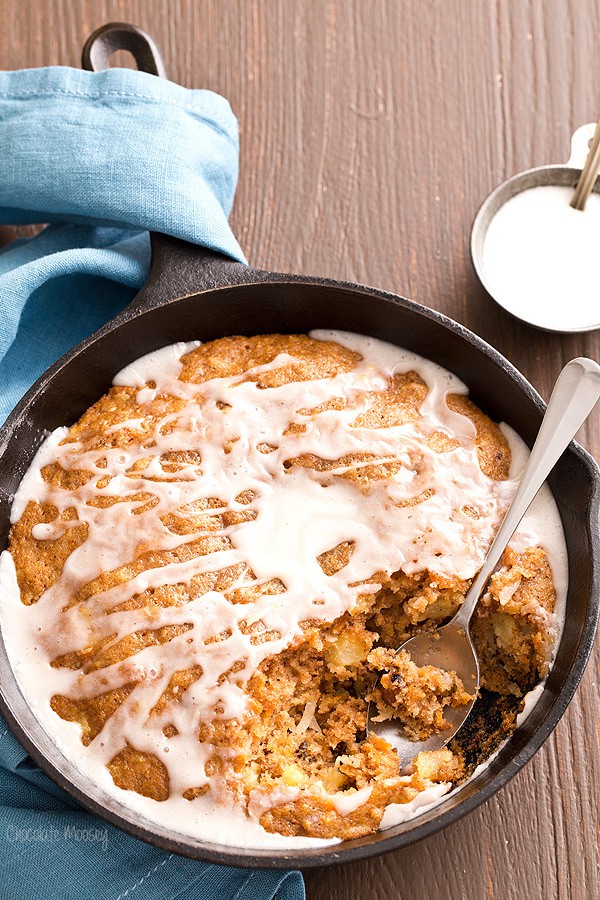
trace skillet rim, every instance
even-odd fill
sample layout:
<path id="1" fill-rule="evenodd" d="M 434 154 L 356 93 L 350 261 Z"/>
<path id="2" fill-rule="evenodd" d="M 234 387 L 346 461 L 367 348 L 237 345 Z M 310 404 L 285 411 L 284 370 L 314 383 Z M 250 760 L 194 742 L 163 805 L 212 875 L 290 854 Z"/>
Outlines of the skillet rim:
<path id="1" fill-rule="evenodd" d="M 499 771 L 489 776 L 482 788 L 475 787 L 486 771 L 462 788 L 471 791 L 449 809 L 420 824 L 417 816 L 415 826 L 398 835 L 384 831 L 335 845 L 297 850 L 250 850 L 246 855 L 241 848 L 216 845 L 206 850 L 202 845 L 182 843 L 182 835 L 164 836 L 137 824 L 135 810 L 129 809 L 130 820 L 104 807 L 74 783 L 38 746 L 23 727 L 4 693 L 4 681 L 7 673 L 26 712 L 32 716 L 38 732 L 54 747 L 51 739 L 38 722 L 22 694 L 6 652 L 0 626 L 0 709 L 15 736 L 37 765 L 79 803 L 113 825 L 162 849 L 207 862 L 256 869 L 315 868 L 374 857 L 417 842 L 440 831 L 472 811 L 507 783 L 534 755 L 557 725 L 572 699 L 590 656 L 600 611 L 600 537 L 591 525 L 600 519 L 600 471 L 593 457 L 581 446 L 573 441 L 565 452 L 575 456 L 587 471 L 592 488 L 585 520 L 591 551 L 591 572 L 588 609 L 571 669 L 551 703 L 543 721 Z M 200 298 L 241 287 L 294 284 L 350 291 L 363 297 L 370 296 L 401 306 L 449 330 L 504 371 L 541 413 L 546 408 L 542 398 L 520 372 L 497 350 L 469 329 L 444 314 L 398 295 L 372 287 L 333 279 L 266 272 L 228 262 L 235 274 L 229 283 L 218 282 L 167 300 L 144 302 L 145 289 L 112 320 L 66 353 L 40 376 L 15 407 L 0 429 L 0 469 L 5 451 L 16 430 L 37 398 L 50 386 L 54 376 L 91 345 L 129 321 L 161 307 L 194 297 Z M 7 535 L 2 532 L 0 540 L 4 545 Z M 236 277 L 238 266 L 244 275 Z M 57 747 L 60 758 L 69 763 Z"/>

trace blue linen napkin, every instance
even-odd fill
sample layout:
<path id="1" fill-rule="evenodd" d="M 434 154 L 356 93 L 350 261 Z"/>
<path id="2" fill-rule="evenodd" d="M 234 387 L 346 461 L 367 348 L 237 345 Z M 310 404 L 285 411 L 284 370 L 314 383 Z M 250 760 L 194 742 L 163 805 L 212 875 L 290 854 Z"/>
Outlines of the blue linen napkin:
<path id="1" fill-rule="evenodd" d="M 237 122 L 226 100 L 210 91 L 191 90 L 140 72 L 117 68 L 98 73 L 56 67 L 0 73 L 0 224 L 51 223 L 37 237 L 13 242 L 0 252 L 0 424 L 29 385 L 56 359 L 125 306 L 144 283 L 150 260 L 148 230 L 157 230 L 217 250 L 243 262 L 244 257 L 227 223 L 237 180 L 238 152 Z M 299 872 L 250 871 L 204 864 L 158 850 L 110 826 L 83 809 L 34 765 L 0 716 L 0 899 L 123 900 L 208 900 L 212 898 L 304 900 L 304 885 Z"/>

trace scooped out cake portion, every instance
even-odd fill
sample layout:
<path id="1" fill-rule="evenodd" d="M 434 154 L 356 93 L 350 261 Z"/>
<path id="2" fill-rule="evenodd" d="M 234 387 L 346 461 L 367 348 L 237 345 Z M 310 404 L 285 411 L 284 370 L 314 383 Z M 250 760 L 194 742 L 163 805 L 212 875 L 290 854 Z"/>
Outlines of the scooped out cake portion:
<path id="1" fill-rule="evenodd" d="M 468 705 L 475 697 L 466 691 L 462 681 L 454 671 L 446 671 L 433 665 L 417 666 L 411 658 L 410 652 L 401 649 L 397 652 L 388 648 L 378 647 L 368 655 L 368 663 L 380 670 L 382 674 L 375 687 L 366 696 L 367 700 L 373 702 L 378 710 L 373 721 L 398 720 L 408 738 L 415 741 L 425 741 L 434 734 L 443 732 L 449 725 L 444 716 L 444 707 L 456 708 Z"/>
<path id="2" fill-rule="evenodd" d="M 355 334 L 321 333 L 222 338 L 205 344 L 173 345 L 135 362 L 116 377 L 113 387 L 70 428 L 56 431 L 41 448 L 15 499 L 9 550 L 3 561 L 4 607 L 31 669 L 40 675 L 32 692 L 24 666 L 15 666 L 40 716 L 76 764 L 150 819 L 180 829 L 184 820 L 197 836 L 212 839 L 206 823 L 224 816 L 255 823 L 258 845 L 267 832 L 288 838 L 350 839 L 377 830 L 390 804 L 409 809 L 461 783 L 482 759 L 474 759 L 475 731 L 440 751 L 419 753 L 405 770 L 388 741 L 366 730 L 367 704 L 375 704 L 378 720 L 397 718 L 415 741 L 446 729 L 445 710 L 472 702 L 457 674 L 415 664 L 399 647 L 406 638 L 446 622 L 461 605 L 516 487 L 506 433 L 470 400 L 462 383 L 443 368 L 394 346 Z M 473 709 L 488 754 L 513 730 L 522 699 L 546 674 L 556 637 L 555 588 L 547 551 L 531 520 L 528 537 L 507 550 L 475 615 L 473 633 L 482 665 L 482 692 Z"/>

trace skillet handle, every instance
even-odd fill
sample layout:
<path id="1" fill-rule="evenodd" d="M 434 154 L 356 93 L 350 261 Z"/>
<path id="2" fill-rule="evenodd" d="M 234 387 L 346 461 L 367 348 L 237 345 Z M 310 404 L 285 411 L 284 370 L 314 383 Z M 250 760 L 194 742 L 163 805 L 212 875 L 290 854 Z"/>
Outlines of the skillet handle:
<path id="1" fill-rule="evenodd" d="M 132 301 L 128 308 L 148 308 L 161 305 L 171 300 L 219 287 L 226 287 L 278 279 L 265 272 L 259 271 L 212 250 L 160 233 L 152 232 L 150 236 L 152 253 L 150 273 L 145 284 Z"/>
<path id="2" fill-rule="evenodd" d="M 128 23 L 114 22 L 102 26 L 94 31 L 88 38 L 82 50 L 82 68 L 97 72 L 107 69 L 110 56 L 118 50 L 124 50 L 130 52 L 136 63 L 138 70 L 163 78 L 168 78 L 167 71 L 160 51 L 153 38 L 141 29 Z"/>
<path id="3" fill-rule="evenodd" d="M 152 255 L 151 270 L 146 284 L 130 304 L 130 308 L 155 306 L 172 299 L 215 287 L 254 282 L 265 279 L 266 273 L 258 272 L 223 255 L 173 237 L 153 232 L 151 236 Z M 82 50 L 82 68 L 96 72 L 108 69 L 110 56 L 117 50 L 124 50 L 131 53 L 139 71 L 167 79 L 167 70 L 159 48 L 151 36 L 136 26 L 127 23 L 113 22 L 100 27 L 89 36 Z"/>

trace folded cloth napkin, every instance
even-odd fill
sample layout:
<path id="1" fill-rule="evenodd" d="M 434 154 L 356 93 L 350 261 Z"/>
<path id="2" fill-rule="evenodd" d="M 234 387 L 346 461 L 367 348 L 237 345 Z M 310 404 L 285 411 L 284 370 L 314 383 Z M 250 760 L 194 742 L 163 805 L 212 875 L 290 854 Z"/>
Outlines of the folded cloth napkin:
<path id="1" fill-rule="evenodd" d="M 226 100 L 210 91 L 186 89 L 144 73 L 122 69 L 93 73 L 60 67 L 0 74 L 0 224 L 50 223 L 38 236 L 9 244 L 0 253 L 0 424 L 29 385 L 57 358 L 126 305 L 145 280 L 150 260 L 148 230 L 156 230 L 213 248 L 243 262 L 243 256 L 227 222 L 237 180 L 238 151 L 237 122 Z M 0 898 L 82 900 L 154 900 L 209 900 L 213 898 L 302 900 L 305 888 L 299 872 L 252 871 L 208 865 L 155 849 L 86 812 L 33 764 L 0 717 Z"/>

